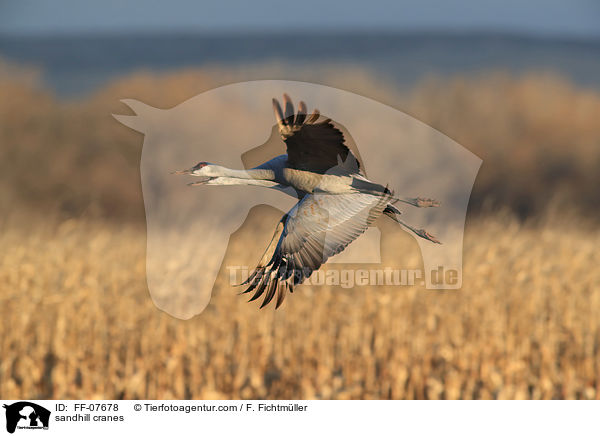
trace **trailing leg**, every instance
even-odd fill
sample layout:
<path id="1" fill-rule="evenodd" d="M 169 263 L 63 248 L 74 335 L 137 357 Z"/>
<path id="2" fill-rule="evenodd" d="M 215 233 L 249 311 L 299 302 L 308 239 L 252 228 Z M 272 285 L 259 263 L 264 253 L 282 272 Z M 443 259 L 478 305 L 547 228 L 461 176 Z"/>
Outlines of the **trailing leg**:
<path id="1" fill-rule="evenodd" d="M 433 236 L 434 235 L 429 234 L 426 230 L 422 229 L 417 229 L 413 227 L 401 220 L 397 217 L 402 213 L 396 209 L 392 204 L 388 204 L 382 213 L 391 218 L 396 222 L 409 230 L 418 236 L 425 239 L 437 244 L 441 244 L 442 243 Z"/>

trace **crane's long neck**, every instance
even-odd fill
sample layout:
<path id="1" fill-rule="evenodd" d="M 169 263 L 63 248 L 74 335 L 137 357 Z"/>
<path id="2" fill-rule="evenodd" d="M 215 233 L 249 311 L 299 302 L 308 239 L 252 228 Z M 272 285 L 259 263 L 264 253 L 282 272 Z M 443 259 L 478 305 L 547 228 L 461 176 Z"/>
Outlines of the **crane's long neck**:
<path id="1" fill-rule="evenodd" d="M 258 169 L 238 170 L 216 165 L 211 165 L 206 172 L 206 175 L 213 177 L 224 177 L 245 180 L 260 180 L 271 181 L 275 179 L 275 175 L 273 171 L 268 169 Z"/>
<path id="2" fill-rule="evenodd" d="M 192 175 L 209 178 L 196 184 L 221 185 L 248 185 L 270 187 L 274 187 L 279 184 L 275 180 L 275 174 L 273 170 L 266 168 L 256 168 L 245 170 L 240 170 L 232 169 L 217 165 L 211 164 L 193 172 Z"/>
<path id="3" fill-rule="evenodd" d="M 210 167 L 206 167 L 201 170 L 202 175 L 206 175 L 210 178 L 197 184 L 216 185 L 244 185 L 259 186 L 278 189 L 283 188 L 275 180 L 274 170 L 262 168 L 257 168 L 246 170 L 237 170 L 212 164 Z"/>
<path id="4" fill-rule="evenodd" d="M 251 179 L 244 179 L 232 177 L 219 176 L 197 183 L 199 185 L 222 185 L 231 186 L 235 185 L 254 186 L 259 186 L 278 189 L 283 189 L 284 187 L 276 182 L 271 180 Z"/>

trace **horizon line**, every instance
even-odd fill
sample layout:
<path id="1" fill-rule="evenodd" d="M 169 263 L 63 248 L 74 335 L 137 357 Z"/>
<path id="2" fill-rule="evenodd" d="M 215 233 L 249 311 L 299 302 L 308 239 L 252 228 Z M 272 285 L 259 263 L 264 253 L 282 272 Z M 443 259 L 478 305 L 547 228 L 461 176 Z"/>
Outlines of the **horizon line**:
<path id="1" fill-rule="evenodd" d="M 592 33 L 529 31 L 519 28 L 494 28 L 472 27 L 468 28 L 446 27 L 425 27 L 400 29 L 363 27 L 357 28 L 299 28 L 284 28 L 259 29 L 252 28 L 242 29 L 204 29 L 182 28 L 126 29 L 86 29 L 27 31 L 0 31 L 0 38 L 63 38 L 76 37 L 99 38 L 177 36 L 234 38 L 239 37 L 253 37 L 278 36 L 283 34 L 296 36 L 303 33 L 308 39 L 317 36 L 368 36 L 373 35 L 386 36 L 428 36 L 459 37 L 480 36 L 547 41 L 582 42 L 600 42 L 600 33 Z"/>

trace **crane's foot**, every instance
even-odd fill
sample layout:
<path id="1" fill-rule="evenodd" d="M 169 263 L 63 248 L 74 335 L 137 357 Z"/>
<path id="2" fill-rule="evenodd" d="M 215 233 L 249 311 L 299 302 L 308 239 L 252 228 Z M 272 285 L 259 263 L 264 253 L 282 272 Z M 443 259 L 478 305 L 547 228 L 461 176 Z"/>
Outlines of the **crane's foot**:
<path id="1" fill-rule="evenodd" d="M 400 198 L 396 200 L 421 208 L 428 207 L 439 207 L 440 205 L 439 201 L 433 199 L 419 197 L 415 198 Z"/>

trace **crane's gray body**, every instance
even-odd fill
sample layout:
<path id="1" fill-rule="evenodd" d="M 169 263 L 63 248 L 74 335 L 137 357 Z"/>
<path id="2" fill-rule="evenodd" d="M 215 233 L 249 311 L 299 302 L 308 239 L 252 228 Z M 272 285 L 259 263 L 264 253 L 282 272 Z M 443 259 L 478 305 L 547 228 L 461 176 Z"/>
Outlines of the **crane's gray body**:
<path id="1" fill-rule="evenodd" d="M 287 153 L 276 157 L 254 168 L 246 170 L 232 169 L 202 161 L 192 168 L 178 173 L 192 175 L 202 178 L 191 185 L 249 185 L 273 188 L 292 195 L 291 187 L 300 200 L 281 220 L 271 241 L 257 267 L 244 284 L 248 285 L 246 292 L 255 291 L 251 301 L 265 295 L 262 306 L 268 304 L 277 294 L 276 307 L 280 306 L 286 294 L 293 291 L 294 286 L 301 283 L 332 256 L 341 252 L 372 225 L 379 216 L 386 214 L 419 236 L 439 244 L 436 239 L 421 229 L 415 229 L 398 219 L 400 212 L 392 205 L 399 200 L 419 207 L 436 206 L 436 201 L 425 199 L 397 199 L 386 187 L 368 180 L 360 171 L 360 163 L 344 143 L 344 135 L 327 119 L 319 122 L 319 111 L 307 117 L 305 104 L 301 101 L 296 114 L 288 96 L 284 95 L 285 113 L 277 101 L 273 100 L 275 114 L 281 135 L 287 147 Z"/>

